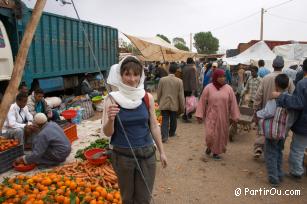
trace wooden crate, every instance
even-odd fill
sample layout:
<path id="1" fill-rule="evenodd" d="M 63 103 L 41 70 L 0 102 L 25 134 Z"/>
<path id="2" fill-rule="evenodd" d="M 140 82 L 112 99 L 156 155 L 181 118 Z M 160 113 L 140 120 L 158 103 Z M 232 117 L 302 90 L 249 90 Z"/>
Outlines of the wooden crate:
<path id="1" fill-rule="evenodd" d="M 75 124 L 70 124 L 70 125 L 64 128 L 64 132 L 67 137 L 72 144 L 73 142 L 74 141 L 78 139 L 77 132 L 77 125 Z"/>

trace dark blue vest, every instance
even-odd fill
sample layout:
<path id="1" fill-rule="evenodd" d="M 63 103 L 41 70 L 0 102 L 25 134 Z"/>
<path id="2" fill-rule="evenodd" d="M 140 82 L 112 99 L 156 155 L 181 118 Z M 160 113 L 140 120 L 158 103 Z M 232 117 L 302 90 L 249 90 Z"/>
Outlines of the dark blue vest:
<path id="1" fill-rule="evenodd" d="M 127 109 L 120 107 L 120 110 L 118 114 L 121 120 L 126 133 L 131 144 L 133 148 L 145 147 L 153 144 L 153 140 L 151 134 L 149 126 L 149 113 L 144 101 L 143 100 L 141 105 L 134 109 Z M 128 142 L 124 135 L 124 133 L 117 119 L 115 119 L 114 128 L 114 132 L 111 138 L 111 144 L 116 147 L 129 148 Z"/>

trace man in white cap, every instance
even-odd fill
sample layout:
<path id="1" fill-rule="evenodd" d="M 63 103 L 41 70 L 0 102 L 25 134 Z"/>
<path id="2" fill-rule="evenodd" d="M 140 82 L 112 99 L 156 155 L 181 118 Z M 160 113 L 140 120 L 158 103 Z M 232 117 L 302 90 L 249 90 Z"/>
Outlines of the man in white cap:
<path id="1" fill-rule="evenodd" d="M 71 145 L 62 128 L 53 122 L 48 122 L 45 114 L 41 113 L 37 113 L 34 118 L 34 122 L 33 126 L 35 126 L 37 135 L 34 136 L 33 141 L 32 150 L 31 154 L 20 157 L 16 159 L 16 164 L 20 163 L 29 164 L 35 163 L 39 165 L 44 165 L 51 166 L 61 164 L 59 163 L 64 162 L 69 155 L 71 151 Z"/>

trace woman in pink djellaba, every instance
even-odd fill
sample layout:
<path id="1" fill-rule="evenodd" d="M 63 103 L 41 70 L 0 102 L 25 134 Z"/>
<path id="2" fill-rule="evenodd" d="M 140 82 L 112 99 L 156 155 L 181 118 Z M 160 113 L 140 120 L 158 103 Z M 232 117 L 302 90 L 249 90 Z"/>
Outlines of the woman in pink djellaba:
<path id="1" fill-rule="evenodd" d="M 213 159 L 217 160 L 221 160 L 220 154 L 226 152 L 226 146 L 228 141 L 229 135 L 229 128 L 230 122 L 236 123 L 240 116 L 239 108 L 236 99 L 235 95 L 232 89 L 229 85 L 225 83 L 225 73 L 222 69 L 218 69 L 214 71 L 212 78 L 212 83 L 206 86 L 202 94 L 196 110 L 195 116 L 200 124 L 204 120 L 205 130 L 205 139 L 207 147 L 206 152 L 207 155 L 213 154 Z"/>

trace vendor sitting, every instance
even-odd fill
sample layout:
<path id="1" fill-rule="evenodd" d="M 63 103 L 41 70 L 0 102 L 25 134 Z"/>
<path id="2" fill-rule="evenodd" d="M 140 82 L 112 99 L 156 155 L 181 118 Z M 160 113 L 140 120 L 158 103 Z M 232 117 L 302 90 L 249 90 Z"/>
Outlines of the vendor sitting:
<path id="1" fill-rule="evenodd" d="M 61 164 L 59 163 L 64 162 L 69 155 L 71 151 L 71 145 L 62 128 L 53 122 L 48 122 L 46 116 L 42 113 L 37 113 L 34 118 L 33 126 L 36 127 L 36 131 L 37 135 L 35 136 L 33 140 L 32 153 L 29 155 L 22 156 L 16 159 L 16 164 L 22 163 L 26 164 L 30 164 L 35 163 L 41 165 L 51 166 Z"/>
<path id="2" fill-rule="evenodd" d="M 30 135 L 30 134 L 32 128 L 31 123 L 33 119 L 33 117 L 30 113 L 26 105 L 28 96 L 24 93 L 18 93 L 16 97 L 16 102 L 10 106 L 10 108 L 5 122 L 3 127 L 2 134 L 4 137 L 12 139 L 10 138 L 18 139 L 21 145 L 25 143 L 25 135 Z M 29 134 L 26 133 L 28 132 Z"/>
<path id="3" fill-rule="evenodd" d="M 86 72 L 85 77 L 81 84 L 81 94 L 84 95 L 88 94 L 89 97 L 92 98 L 99 95 L 102 95 L 102 93 L 98 91 L 93 89 L 90 84 L 89 82 L 91 77 L 91 75 L 87 73 Z"/>
<path id="4" fill-rule="evenodd" d="M 27 105 L 30 112 L 34 117 L 37 113 L 44 113 L 48 118 L 50 120 L 54 121 L 59 120 L 59 115 L 56 110 L 52 110 L 45 100 L 44 97 L 44 93 L 42 89 L 38 88 L 34 91 L 34 94 L 32 94 L 28 97 L 28 101 Z"/>

